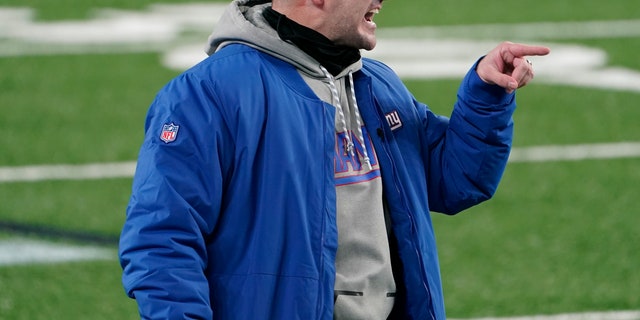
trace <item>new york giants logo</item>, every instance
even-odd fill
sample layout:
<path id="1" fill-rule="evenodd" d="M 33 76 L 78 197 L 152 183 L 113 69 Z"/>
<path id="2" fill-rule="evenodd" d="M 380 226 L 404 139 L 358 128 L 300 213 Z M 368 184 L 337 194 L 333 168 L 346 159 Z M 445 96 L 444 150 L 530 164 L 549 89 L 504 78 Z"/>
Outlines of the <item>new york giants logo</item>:
<path id="1" fill-rule="evenodd" d="M 400 128 L 403 125 L 398 112 L 399 111 L 395 110 L 391 112 L 386 114 L 385 117 L 389 126 L 391 130 L 395 130 Z"/>
<path id="2" fill-rule="evenodd" d="M 372 180 L 380 177 L 380 167 L 369 135 L 365 126 L 362 127 L 364 141 L 360 141 L 356 134 L 343 132 L 336 133 L 336 140 L 334 166 L 335 164 L 335 180 L 336 186 L 341 186 L 351 184 L 355 184 Z M 349 153 L 345 147 L 347 143 L 348 139 L 345 138 L 348 133 L 350 140 L 353 144 L 353 155 Z M 369 167 L 364 167 L 362 161 L 366 148 L 370 163 Z"/>

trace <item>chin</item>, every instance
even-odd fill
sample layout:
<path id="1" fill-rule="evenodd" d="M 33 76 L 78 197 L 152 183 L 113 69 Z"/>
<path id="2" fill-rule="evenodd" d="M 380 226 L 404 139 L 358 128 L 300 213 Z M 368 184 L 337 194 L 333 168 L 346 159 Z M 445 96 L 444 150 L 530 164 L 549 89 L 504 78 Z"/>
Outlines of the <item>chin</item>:
<path id="1" fill-rule="evenodd" d="M 363 49 L 369 51 L 374 49 L 377 43 L 376 39 L 375 38 L 363 42 L 361 49 Z"/>
<path id="2" fill-rule="evenodd" d="M 368 51 L 373 49 L 376 45 L 377 41 L 375 35 L 367 34 L 360 34 L 354 37 L 341 39 L 342 40 L 334 40 L 335 44 L 354 48 L 359 49 L 363 49 Z"/>
<path id="3" fill-rule="evenodd" d="M 375 47 L 377 43 L 377 39 L 374 32 L 367 32 L 362 34 L 361 35 L 361 48 L 367 50 L 371 50 Z"/>

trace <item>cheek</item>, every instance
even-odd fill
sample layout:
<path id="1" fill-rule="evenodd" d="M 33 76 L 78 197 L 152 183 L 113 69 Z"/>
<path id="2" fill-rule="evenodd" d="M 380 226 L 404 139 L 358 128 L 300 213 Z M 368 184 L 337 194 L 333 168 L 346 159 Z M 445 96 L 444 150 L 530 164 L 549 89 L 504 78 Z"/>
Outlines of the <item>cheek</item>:
<path id="1" fill-rule="evenodd" d="M 351 26 L 355 25 L 364 18 L 355 12 L 352 8 L 346 7 L 341 11 L 336 14 L 337 17 L 336 22 L 341 25 L 346 26 L 350 25 Z"/>
<path id="2" fill-rule="evenodd" d="M 339 15 L 333 24 L 333 29 L 335 34 L 344 35 L 350 33 L 353 29 L 356 24 L 354 24 L 354 19 L 351 17 L 343 15 Z"/>

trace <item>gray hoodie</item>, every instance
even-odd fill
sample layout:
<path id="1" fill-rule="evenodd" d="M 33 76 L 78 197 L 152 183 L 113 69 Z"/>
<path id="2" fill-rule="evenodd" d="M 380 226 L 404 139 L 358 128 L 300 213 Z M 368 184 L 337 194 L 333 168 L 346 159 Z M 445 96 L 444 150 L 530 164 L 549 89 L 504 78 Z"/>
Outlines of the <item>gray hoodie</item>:
<path id="1" fill-rule="evenodd" d="M 345 139 L 343 150 L 336 145 L 336 160 L 355 157 L 345 163 L 353 162 L 361 165 L 347 165 L 348 170 L 335 170 L 336 186 L 338 237 L 338 251 L 336 255 L 336 270 L 334 319 L 386 319 L 392 309 L 396 287 L 391 268 L 389 246 L 382 195 L 382 185 L 373 146 L 360 148 L 362 153 L 354 152 L 353 143 L 364 145 L 366 132 L 360 116 L 353 86 L 353 74 L 362 68 L 362 60 L 357 61 L 334 77 L 317 61 L 293 44 L 280 39 L 277 32 L 265 20 L 262 15 L 263 10 L 272 4 L 269 0 L 257 1 L 235 0 L 229 6 L 209 38 L 206 52 L 211 55 L 229 43 L 242 43 L 285 61 L 295 66 L 304 80 L 320 99 L 336 107 L 336 140 Z M 345 177 L 349 179 L 349 183 L 341 183 Z"/>

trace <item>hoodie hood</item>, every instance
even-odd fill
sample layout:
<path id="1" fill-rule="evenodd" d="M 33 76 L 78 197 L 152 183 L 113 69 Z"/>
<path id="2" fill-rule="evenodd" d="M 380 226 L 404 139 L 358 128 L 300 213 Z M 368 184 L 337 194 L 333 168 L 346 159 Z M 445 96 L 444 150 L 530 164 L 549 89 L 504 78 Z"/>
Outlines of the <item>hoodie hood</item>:
<path id="1" fill-rule="evenodd" d="M 308 85 L 322 100 L 335 106 L 337 111 L 336 128 L 338 132 L 347 132 L 345 151 L 355 157 L 354 145 L 351 139 L 351 132 L 355 132 L 360 141 L 364 141 L 361 116 L 360 116 L 354 88 L 353 73 L 362 68 L 362 60 L 360 59 L 344 68 L 341 72 L 334 76 L 323 66 L 318 61 L 291 42 L 282 40 L 278 33 L 264 17 L 263 12 L 271 6 L 271 0 L 234 0 L 227 8 L 208 40 L 207 54 L 211 55 L 225 46 L 234 43 L 241 43 L 249 46 L 294 65 L 301 74 Z M 370 158 L 365 148 L 363 161 L 366 167 L 370 168 Z"/>
<path id="2" fill-rule="evenodd" d="M 233 43 L 242 43 L 292 64 L 301 72 L 312 78 L 319 79 L 326 79 L 326 75 L 323 71 L 320 63 L 295 45 L 289 42 L 283 41 L 265 19 L 262 13 L 266 8 L 271 6 L 271 0 L 234 0 L 227 8 L 208 39 L 208 44 L 205 51 L 209 56 L 226 45 Z M 362 67 L 361 60 L 345 69 L 341 76 L 358 70 Z"/>

